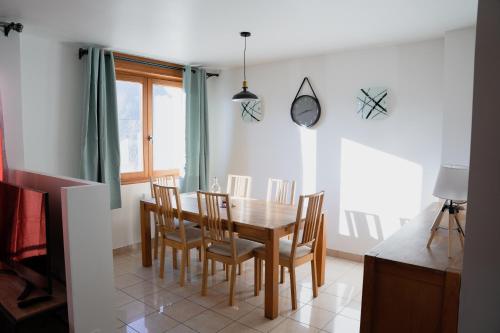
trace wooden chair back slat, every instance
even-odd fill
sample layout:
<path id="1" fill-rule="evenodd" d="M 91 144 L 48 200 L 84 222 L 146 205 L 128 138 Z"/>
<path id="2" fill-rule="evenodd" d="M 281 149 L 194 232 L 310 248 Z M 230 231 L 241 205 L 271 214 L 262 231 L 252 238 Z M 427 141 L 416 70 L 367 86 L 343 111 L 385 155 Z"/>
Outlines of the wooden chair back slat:
<path id="1" fill-rule="evenodd" d="M 297 247 L 306 246 L 310 246 L 314 249 L 318 238 L 322 219 L 322 210 L 324 193 L 323 191 L 318 193 L 307 195 L 302 195 L 299 197 L 299 201 L 292 245 L 291 258 L 294 258 Z M 299 236 L 301 224 L 303 224 L 302 235 L 299 242 Z M 302 216 L 305 208 L 305 216 L 303 219 Z"/>
<path id="2" fill-rule="evenodd" d="M 153 186 L 157 208 L 158 225 L 161 233 L 167 233 L 177 231 L 177 227 L 174 220 L 177 218 L 179 225 L 179 230 L 181 235 L 181 239 L 185 242 L 185 230 L 182 215 L 182 211 L 179 194 L 179 191 L 177 187 L 154 184 Z M 177 213 L 173 210 L 176 209 L 178 213 Z"/>
<path id="3" fill-rule="evenodd" d="M 230 196 L 237 197 L 250 197 L 251 193 L 251 184 L 252 178 L 249 176 L 234 175 L 230 174 L 229 173 L 227 183 L 227 192 Z"/>
<path id="4" fill-rule="evenodd" d="M 223 244 L 229 244 L 231 248 L 231 253 L 234 258 L 236 257 L 236 248 L 234 238 L 230 206 L 231 208 L 230 198 L 228 194 L 224 194 L 218 193 L 197 191 L 198 206 L 199 212 L 200 224 L 203 230 L 202 235 L 203 242 L 205 247 L 210 243 L 214 244 L 218 243 Z M 223 216 L 221 213 L 221 208 L 226 211 L 225 227 L 223 223 Z M 220 207 L 225 201 L 225 208 Z"/>
<path id="5" fill-rule="evenodd" d="M 267 201 L 270 201 L 278 203 L 283 204 L 293 205 L 294 201 L 295 191 L 295 181 L 284 180 L 280 179 L 269 178 L 268 182 L 267 195 Z"/>
<path id="6" fill-rule="evenodd" d="M 170 186 L 177 187 L 177 179 L 180 175 L 180 171 L 178 169 L 175 169 L 171 170 L 157 171 L 154 176 L 150 177 L 150 181 L 151 195 L 154 199 L 155 196 L 154 189 L 153 185 L 156 184 L 164 186 Z"/>

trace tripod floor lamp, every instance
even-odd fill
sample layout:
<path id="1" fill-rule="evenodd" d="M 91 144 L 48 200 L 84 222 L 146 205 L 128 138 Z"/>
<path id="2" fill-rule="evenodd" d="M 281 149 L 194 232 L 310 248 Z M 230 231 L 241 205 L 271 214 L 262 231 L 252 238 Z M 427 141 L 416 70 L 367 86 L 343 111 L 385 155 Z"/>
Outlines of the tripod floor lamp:
<path id="1" fill-rule="evenodd" d="M 434 189 L 433 195 L 437 197 L 445 200 L 445 201 L 431 228 L 431 233 L 426 247 L 430 248 L 432 242 L 436 234 L 439 229 L 448 229 L 448 257 L 451 257 L 451 245 L 454 232 L 457 232 L 462 248 L 463 246 L 465 234 L 462 226 L 458 218 L 459 211 L 463 209 L 460 205 L 465 203 L 467 199 L 468 177 L 469 170 L 466 166 L 447 165 L 443 165 L 440 169 Z M 448 227 L 441 227 L 441 221 L 445 212 L 448 212 L 449 219 L 448 222 Z"/>

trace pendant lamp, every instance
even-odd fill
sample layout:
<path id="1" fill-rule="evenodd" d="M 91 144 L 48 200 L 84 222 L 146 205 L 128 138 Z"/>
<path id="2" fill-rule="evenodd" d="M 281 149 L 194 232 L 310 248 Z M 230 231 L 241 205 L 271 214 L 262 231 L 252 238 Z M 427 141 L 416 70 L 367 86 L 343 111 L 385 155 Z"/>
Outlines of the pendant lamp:
<path id="1" fill-rule="evenodd" d="M 244 60 L 243 72 L 244 80 L 243 78 L 242 90 L 233 96 L 232 100 L 235 102 L 246 102 L 260 99 L 254 94 L 248 90 L 248 85 L 246 79 L 246 38 L 251 36 L 251 32 L 241 32 L 239 36 L 244 37 L 245 41 L 244 54 L 243 60 Z"/>

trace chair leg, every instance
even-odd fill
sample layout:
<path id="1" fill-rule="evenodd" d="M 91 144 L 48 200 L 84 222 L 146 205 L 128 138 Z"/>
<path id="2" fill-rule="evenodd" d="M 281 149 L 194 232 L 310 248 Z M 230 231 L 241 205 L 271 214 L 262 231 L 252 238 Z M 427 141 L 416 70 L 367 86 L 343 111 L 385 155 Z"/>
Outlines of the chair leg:
<path id="1" fill-rule="evenodd" d="M 172 249 L 172 253 L 173 265 L 173 269 L 177 269 L 178 268 L 177 259 L 177 249 L 173 248 Z"/>
<path id="2" fill-rule="evenodd" d="M 293 266 L 291 267 L 289 267 L 290 279 L 291 298 L 292 302 L 292 309 L 295 310 L 297 309 L 297 305 L 296 288 L 296 281 L 295 270 Z"/>
<path id="3" fill-rule="evenodd" d="M 263 270 L 263 260 L 261 259 L 259 259 L 259 278 L 258 283 L 259 287 L 259 291 L 262 290 L 262 286 Z"/>
<path id="4" fill-rule="evenodd" d="M 208 274 L 208 259 L 206 253 L 206 251 L 202 251 L 204 252 L 203 259 L 203 264 L 202 283 L 202 289 L 201 294 L 202 296 L 206 296 L 207 294 Z"/>
<path id="5" fill-rule="evenodd" d="M 201 262 L 202 260 L 202 254 L 201 247 L 199 247 L 197 248 L 198 252 L 198 261 Z"/>
<path id="6" fill-rule="evenodd" d="M 158 227 L 155 223 L 154 229 L 155 237 L 154 235 L 153 246 L 153 253 L 154 259 L 157 259 L 158 257 L 158 252 L 159 240 L 158 233 L 159 235 Z"/>
<path id="7" fill-rule="evenodd" d="M 185 249 L 181 251 L 182 254 L 182 258 L 180 272 L 180 279 L 179 283 L 181 287 L 184 286 L 185 279 L 185 275 L 187 264 L 188 257 L 189 253 L 188 254 L 189 250 L 187 249 Z"/>
<path id="8" fill-rule="evenodd" d="M 161 243 L 160 261 L 160 272 L 159 277 L 163 279 L 164 275 L 165 257 L 165 245 L 162 236 Z"/>
<path id="9" fill-rule="evenodd" d="M 242 263 L 238 264 L 238 275 L 241 275 L 242 273 Z"/>
<path id="10" fill-rule="evenodd" d="M 187 253 L 187 257 L 186 266 L 188 270 L 189 271 L 190 271 L 191 259 L 190 257 L 191 249 L 186 249 L 185 252 Z"/>
<path id="11" fill-rule="evenodd" d="M 254 257 L 254 296 L 259 296 L 260 289 L 259 288 L 259 266 L 259 259 L 256 257 Z"/>
<path id="12" fill-rule="evenodd" d="M 314 258 L 312 261 L 311 259 L 311 271 L 313 292 L 313 296 L 315 299 L 318 295 L 318 287 L 317 280 L 316 263 Z"/>
<path id="13" fill-rule="evenodd" d="M 280 284 L 284 284 L 285 282 L 285 266 L 281 266 L 280 273 Z"/>
<path id="14" fill-rule="evenodd" d="M 228 281 L 229 279 L 229 265 L 225 264 L 224 265 L 226 269 L 225 270 L 225 281 Z"/>
<path id="15" fill-rule="evenodd" d="M 211 259 L 211 275 L 214 275 L 216 270 L 216 261 L 213 259 Z"/>
<path id="16" fill-rule="evenodd" d="M 236 264 L 232 264 L 234 265 L 231 265 L 231 272 L 230 289 L 229 302 L 229 306 L 233 306 L 234 304 L 234 293 L 236 277 Z M 229 266 L 226 268 L 228 268 L 227 271 L 229 271 Z"/>

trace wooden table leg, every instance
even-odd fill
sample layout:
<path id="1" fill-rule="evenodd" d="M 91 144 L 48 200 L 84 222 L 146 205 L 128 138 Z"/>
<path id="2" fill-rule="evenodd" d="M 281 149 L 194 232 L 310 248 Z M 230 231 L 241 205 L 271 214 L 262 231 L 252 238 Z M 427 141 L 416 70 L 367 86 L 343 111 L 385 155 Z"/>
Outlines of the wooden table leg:
<path id="1" fill-rule="evenodd" d="M 326 215 L 322 214 L 322 219 L 320 227 L 319 237 L 317 246 L 316 251 L 316 263 L 317 279 L 318 287 L 323 286 L 325 279 L 325 270 L 326 248 L 326 239 L 325 216 Z"/>
<path id="2" fill-rule="evenodd" d="M 147 210 L 143 201 L 140 201 L 140 210 L 141 232 L 141 237 L 142 259 L 142 264 L 144 267 L 148 267 L 152 265 L 151 240 L 151 235 L 150 214 L 148 210 Z"/>
<path id="3" fill-rule="evenodd" d="M 276 230 L 269 230 L 269 236 L 266 243 L 265 276 L 265 317 L 272 319 L 276 318 L 278 315 L 279 303 L 279 287 L 278 283 L 279 269 L 279 237 Z"/>

